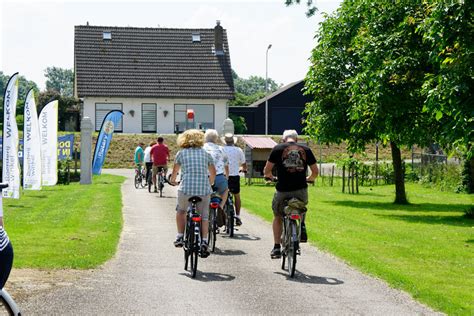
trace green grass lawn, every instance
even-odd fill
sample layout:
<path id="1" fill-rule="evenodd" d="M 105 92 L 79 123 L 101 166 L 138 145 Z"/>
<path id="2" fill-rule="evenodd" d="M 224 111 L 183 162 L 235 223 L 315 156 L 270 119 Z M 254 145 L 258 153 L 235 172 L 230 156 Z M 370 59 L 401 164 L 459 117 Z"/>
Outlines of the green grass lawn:
<path id="1" fill-rule="evenodd" d="M 112 257 L 116 251 L 122 225 L 122 216 L 121 185 L 125 178 L 111 175 L 103 175 L 94 177 L 92 185 L 82 185 L 75 183 L 50 187 L 45 187 L 40 191 L 24 191 L 19 200 L 3 199 L 5 226 L 14 247 L 15 256 L 14 263 L 14 268 L 65 268 L 84 269 L 96 267 Z"/>
<path id="2" fill-rule="evenodd" d="M 463 217 L 463 211 L 474 203 L 474 196 L 444 192 L 425 188 L 416 184 L 407 184 L 407 192 L 411 205 L 394 205 L 394 186 L 362 187 L 359 195 L 342 194 L 340 187 L 309 187 L 310 202 L 307 223 L 309 240 L 320 248 L 332 253 L 361 270 L 386 280 L 393 287 L 405 290 L 418 300 L 438 310 L 451 314 L 474 315 L 474 220 Z M 267 220 L 272 220 L 271 204 L 274 188 L 260 185 L 242 186 L 243 207 Z"/>

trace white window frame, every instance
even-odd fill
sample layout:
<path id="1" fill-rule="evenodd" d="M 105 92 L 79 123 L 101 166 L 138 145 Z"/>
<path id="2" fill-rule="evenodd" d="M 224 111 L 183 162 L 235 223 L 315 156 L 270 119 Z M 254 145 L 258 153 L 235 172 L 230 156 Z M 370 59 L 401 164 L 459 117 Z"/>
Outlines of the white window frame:
<path id="1" fill-rule="evenodd" d="M 96 131 L 100 131 L 101 126 L 104 119 L 108 112 L 112 110 L 118 110 L 123 111 L 123 104 L 121 103 L 112 103 L 102 102 L 98 102 L 96 103 L 95 104 L 95 129 Z M 117 132 L 123 132 L 123 117 L 121 118 L 119 122 L 114 131 Z M 103 107 L 101 106 L 110 107 L 107 109 L 98 109 L 98 107 Z M 98 115 L 99 110 L 100 111 L 100 115 Z"/>

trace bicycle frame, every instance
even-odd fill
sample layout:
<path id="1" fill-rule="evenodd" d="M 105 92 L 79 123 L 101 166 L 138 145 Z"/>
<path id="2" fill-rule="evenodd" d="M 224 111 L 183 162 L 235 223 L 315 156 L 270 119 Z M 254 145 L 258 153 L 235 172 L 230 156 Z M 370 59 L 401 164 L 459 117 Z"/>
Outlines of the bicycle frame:
<path id="1" fill-rule="evenodd" d="M 290 277 L 294 277 L 296 269 L 297 255 L 300 255 L 300 247 L 301 227 L 300 223 L 303 218 L 304 214 L 301 210 L 292 208 L 288 206 L 285 209 L 285 215 L 283 216 L 282 245 L 282 269 L 285 269 L 285 260 L 288 259 L 288 272 Z"/>

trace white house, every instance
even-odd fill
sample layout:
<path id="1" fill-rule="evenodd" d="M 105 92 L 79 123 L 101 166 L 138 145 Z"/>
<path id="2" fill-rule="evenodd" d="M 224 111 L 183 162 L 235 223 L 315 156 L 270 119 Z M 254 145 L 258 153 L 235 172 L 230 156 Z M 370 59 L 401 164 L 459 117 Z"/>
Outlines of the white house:
<path id="1" fill-rule="evenodd" d="M 83 101 L 82 115 L 90 117 L 95 125 L 96 130 L 100 129 L 104 117 L 110 110 L 117 109 L 124 111 L 123 121 L 115 130 L 127 133 L 157 133 L 161 134 L 174 133 L 178 127 L 180 131 L 190 128 L 214 128 L 221 131 L 223 121 L 228 115 L 228 101 L 234 97 L 234 87 L 226 32 L 218 22 L 214 29 L 186 29 L 84 26 L 75 26 L 75 53 L 74 60 L 75 82 L 75 96 Z M 194 110 L 194 120 L 187 119 L 187 110 Z"/>

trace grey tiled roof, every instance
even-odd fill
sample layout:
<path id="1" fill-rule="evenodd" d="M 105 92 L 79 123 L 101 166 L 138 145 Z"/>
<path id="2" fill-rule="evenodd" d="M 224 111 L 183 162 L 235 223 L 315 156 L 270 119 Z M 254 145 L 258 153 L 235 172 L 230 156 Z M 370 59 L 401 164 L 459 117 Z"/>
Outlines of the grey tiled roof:
<path id="1" fill-rule="evenodd" d="M 159 97 L 182 98 L 220 98 L 229 99 L 233 98 L 234 90 L 226 31 L 223 31 L 224 55 L 217 56 L 213 51 L 214 45 L 214 29 L 186 29 L 152 28 L 85 26 L 75 26 L 75 68 L 77 93 L 78 97 L 96 96 L 111 97 Z M 199 33 L 202 41 L 192 43 L 192 33 Z M 111 31 L 112 40 L 103 40 L 103 31 Z"/>

